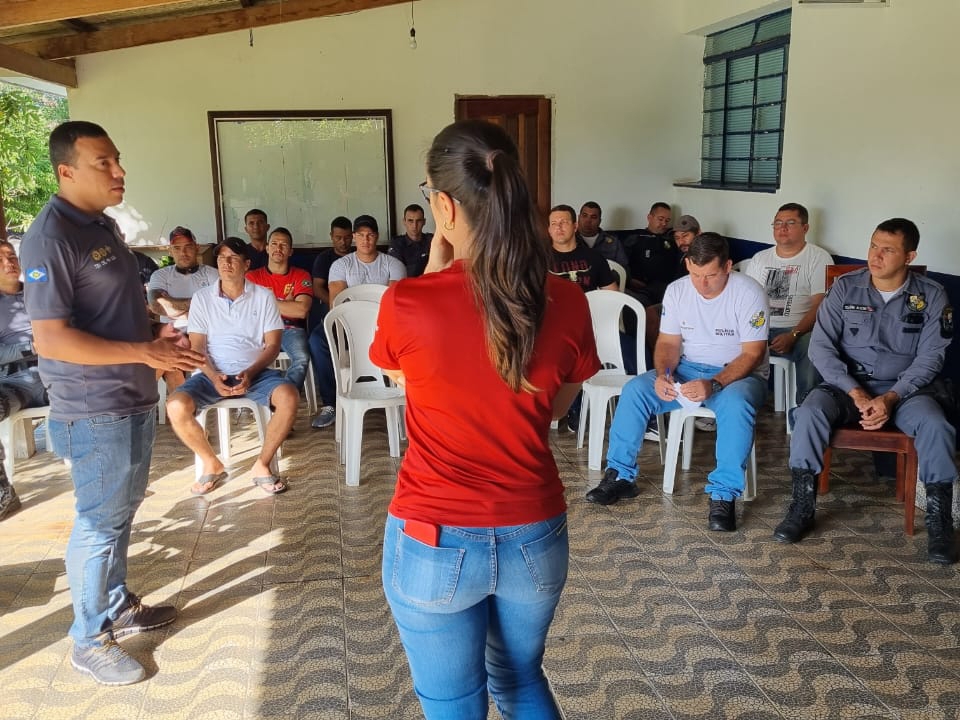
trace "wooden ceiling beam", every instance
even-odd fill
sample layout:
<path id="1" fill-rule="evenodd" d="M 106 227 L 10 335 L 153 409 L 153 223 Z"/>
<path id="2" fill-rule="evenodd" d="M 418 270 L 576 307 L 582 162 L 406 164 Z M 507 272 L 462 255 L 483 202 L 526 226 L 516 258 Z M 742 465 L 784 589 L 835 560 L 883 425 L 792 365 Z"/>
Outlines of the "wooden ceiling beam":
<path id="1" fill-rule="evenodd" d="M 17 73 L 56 84 L 72 88 L 78 87 L 76 70 L 72 62 L 66 63 L 54 62 L 42 59 L 11 47 L 0 44 L 0 67 Z"/>
<path id="2" fill-rule="evenodd" d="M 175 4 L 177 0 L 47 0 L 40 2 L 33 0 L 4 0 L 0 5 L 0 27 L 7 28 L 35 24 L 61 21 L 73 18 L 80 18 L 110 13 L 122 12 Z"/>
<path id="3" fill-rule="evenodd" d="M 295 21 L 354 12 L 409 2 L 411 0 L 285 0 L 284 2 L 205 14 L 161 20 L 153 19 L 142 24 L 102 29 L 88 34 L 31 41 L 12 45 L 21 51 L 49 60 L 75 57 L 80 55 L 229 32 Z"/>

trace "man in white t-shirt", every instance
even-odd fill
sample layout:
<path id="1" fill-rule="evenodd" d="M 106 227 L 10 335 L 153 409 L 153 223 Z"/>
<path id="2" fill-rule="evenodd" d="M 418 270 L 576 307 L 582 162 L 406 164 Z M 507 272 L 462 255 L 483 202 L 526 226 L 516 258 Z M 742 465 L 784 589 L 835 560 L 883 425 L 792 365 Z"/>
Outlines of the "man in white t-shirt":
<path id="1" fill-rule="evenodd" d="M 820 382 L 820 377 L 808 356 L 808 347 L 818 308 L 825 292 L 825 267 L 833 263 L 831 255 L 820 247 L 806 242 L 805 238 L 809 228 L 807 208 L 797 203 L 787 203 L 780 207 L 772 223 L 775 246 L 758 253 L 745 263 L 744 272 L 758 282 L 766 289 L 770 310 L 770 350 L 772 354 L 793 360 L 796 366 L 797 395 L 796 402 L 799 407 L 808 392 Z"/>
<path id="2" fill-rule="evenodd" d="M 192 231 L 186 227 L 178 226 L 169 233 L 169 248 L 175 264 L 160 268 L 152 273 L 147 284 L 147 298 L 151 310 L 159 315 L 162 322 L 172 322 L 177 329 L 186 331 L 188 322 L 191 299 L 198 290 L 217 283 L 218 277 L 216 269 L 200 262 L 200 248 Z M 176 389 L 185 379 L 184 373 L 178 369 L 162 373 L 169 393 Z"/>
<path id="3" fill-rule="evenodd" d="M 377 220 L 369 215 L 361 215 L 354 220 L 353 233 L 355 252 L 342 257 L 331 265 L 328 281 L 330 304 L 332 308 L 337 294 L 348 287 L 363 284 L 376 284 L 389 285 L 407 276 L 406 268 L 400 260 L 386 253 L 378 252 L 377 243 L 379 237 Z"/>
<path id="4" fill-rule="evenodd" d="M 270 468 L 274 456 L 293 425 L 299 400 L 298 389 L 277 370 L 271 368 L 280 350 L 284 326 L 273 292 L 244 278 L 250 263 L 246 253 L 246 246 L 240 238 L 229 237 L 218 245 L 215 252 L 219 273 L 219 282 L 196 293 L 192 299 L 188 330 L 191 347 L 206 357 L 200 373 L 190 376 L 167 400 L 167 413 L 174 431 L 189 449 L 198 455 L 203 465 L 202 475 L 190 489 L 193 495 L 206 495 L 227 479 L 226 468 L 211 447 L 205 431 L 195 418 L 196 412 L 223 399 L 247 397 L 262 406 L 273 407 L 273 414 L 267 426 L 261 451 L 251 470 L 254 484 L 270 495 L 287 490 L 286 482 L 273 474 Z"/>
<path id="5" fill-rule="evenodd" d="M 378 226 L 376 219 L 369 215 L 361 215 L 353 222 L 353 237 L 355 252 L 347 254 L 337 260 L 330 266 L 327 286 L 329 293 L 329 307 L 334 306 L 336 296 L 346 288 L 362 284 L 379 284 L 388 286 L 407 276 L 406 267 L 399 259 L 377 250 Z M 309 339 L 310 352 L 324 403 L 311 423 L 312 428 L 319 429 L 333 425 L 336 416 L 334 403 L 335 375 L 323 324 L 314 327 Z"/>
<path id="6" fill-rule="evenodd" d="M 685 260 L 690 275 L 668 285 L 663 300 L 660 331 L 654 353 L 654 369 L 630 381 L 624 388 L 611 427 L 605 474 L 599 485 L 587 494 L 587 501 L 607 505 L 625 497 L 636 497 L 637 456 L 650 417 L 680 408 L 679 397 L 713 410 L 717 415 L 716 467 L 708 476 L 705 491 L 710 496 L 709 529 L 716 531 L 736 530 L 734 499 L 744 492 L 744 469 L 753 443 L 755 415 L 764 402 L 768 372 L 767 327 L 768 306 L 764 291 L 755 281 L 741 273 L 733 273 L 726 239 L 714 232 L 701 233 L 691 244 Z"/>

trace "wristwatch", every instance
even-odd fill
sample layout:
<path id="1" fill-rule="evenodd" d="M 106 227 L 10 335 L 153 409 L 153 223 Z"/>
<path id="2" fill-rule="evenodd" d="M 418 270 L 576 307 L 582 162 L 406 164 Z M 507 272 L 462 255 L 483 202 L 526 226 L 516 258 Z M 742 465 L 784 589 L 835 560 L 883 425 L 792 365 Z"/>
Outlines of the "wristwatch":
<path id="1" fill-rule="evenodd" d="M 716 394 L 723 390 L 723 385 L 715 379 L 711 379 L 711 394 Z"/>
<path id="2" fill-rule="evenodd" d="M 795 330 L 791 332 L 792 338 L 797 339 L 805 333 L 803 333 L 799 331 Z"/>

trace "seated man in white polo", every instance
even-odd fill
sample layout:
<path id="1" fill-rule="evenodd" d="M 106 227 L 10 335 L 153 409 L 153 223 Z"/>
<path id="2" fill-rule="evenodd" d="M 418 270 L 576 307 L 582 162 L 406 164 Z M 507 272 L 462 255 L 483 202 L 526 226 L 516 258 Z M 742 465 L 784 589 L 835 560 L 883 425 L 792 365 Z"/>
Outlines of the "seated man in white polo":
<path id="1" fill-rule="evenodd" d="M 249 263 L 244 242 L 238 238 L 229 237 L 217 246 L 215 253 L 219 274 L 219 282 L 196 293 L 192 298 L 188 328 L 191 348 L 206 355 L 206 361 L 199 372 L 186 380 L 168 399 L 167 412 L 174 430 L 187 447 L 201 458 L 204 473 L 190 490 L 195 495 L 203 495 L 213 490 L 228 477 L 225 467 L 210 445 L 204 429 L 196 420 L 196 412 L 223 399 L 247 397 L 261 405 L 273 407 L 274 413 L 266 429 L 263 447 L 251 470 L 254 484 L 270 495 L 284 492 L 288 485 L 269 470 L 273 458 L 294 423 L 299 397 L 296 387 L 284 378 L 281 371 L 270 369 L 280 350 L 283 325 L 275 299 L 270 291 L 245 279 Z"/>

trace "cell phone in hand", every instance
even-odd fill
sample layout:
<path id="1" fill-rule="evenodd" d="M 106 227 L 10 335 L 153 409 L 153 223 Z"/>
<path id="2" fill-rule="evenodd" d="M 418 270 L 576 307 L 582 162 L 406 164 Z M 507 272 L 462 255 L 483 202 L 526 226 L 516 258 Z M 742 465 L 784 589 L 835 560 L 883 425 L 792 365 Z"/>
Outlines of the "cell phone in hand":
<path id="1" fill-rule="evenodd" d="M 224 381 L 224 384 L 229 387 L 235 387 L 241 383 L 241 378 L 237 375 L 228 375 Z"/>

